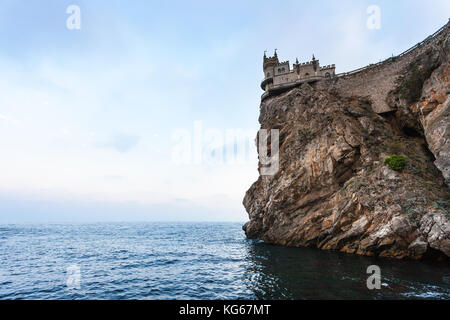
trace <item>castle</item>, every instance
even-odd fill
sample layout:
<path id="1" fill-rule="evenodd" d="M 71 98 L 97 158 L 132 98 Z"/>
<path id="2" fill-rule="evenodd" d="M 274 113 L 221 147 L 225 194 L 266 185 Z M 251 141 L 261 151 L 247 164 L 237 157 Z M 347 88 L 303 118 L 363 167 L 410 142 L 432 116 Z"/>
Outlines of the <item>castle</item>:
<path id="1" fill-rule="evenodd" d="M 279 92 L 293 87 L 304 82 L 312 82 L 324 79 L 335 77 L 335 64 L 320 67 L 319 62 L 313 55 L 312 60 L 308 62 L 300 63 L 296 58 L 296 62 L 293 66 L 293 70 L 290 69 L 289 61 L 279 62 L 276 50 L 273 57 L 267 57 L 264 51 L 263 68 L 265 77 L 261 83 L 261 87 L 265 92 L 260 99 L 264 99 L 272 93 Z"/>

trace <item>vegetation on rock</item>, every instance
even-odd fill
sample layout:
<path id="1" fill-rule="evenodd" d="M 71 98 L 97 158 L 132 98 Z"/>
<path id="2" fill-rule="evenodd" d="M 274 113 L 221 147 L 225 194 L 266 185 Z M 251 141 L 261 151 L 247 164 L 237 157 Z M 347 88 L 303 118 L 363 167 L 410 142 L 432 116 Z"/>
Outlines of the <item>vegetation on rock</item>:
<path id="1" fill-rule="evenodd" d="M 392 169 L 396 171 L 402 171 L 404 168 L 406 164 L 406 160 L 404 156 L 402 155 L 391 155 L 386 158 L 384 162 L 386 164 Z"/>

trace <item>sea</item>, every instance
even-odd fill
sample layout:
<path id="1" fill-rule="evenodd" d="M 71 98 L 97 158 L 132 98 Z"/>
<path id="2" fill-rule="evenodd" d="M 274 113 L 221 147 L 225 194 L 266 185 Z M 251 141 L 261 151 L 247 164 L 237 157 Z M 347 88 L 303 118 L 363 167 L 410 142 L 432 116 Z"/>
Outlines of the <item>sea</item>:
<path id="1" fill-rule="evenodd" d="M 0 299 L 157 299 L 354 299 L 450 299 L 450 269 L 447 263 L 420 261 L 400 261 L 383 258 L 373 258 L 311 248 L 289 247 L 267 244 L 257 240 L 246 239 L 241 223 L 137 223 L 124 223 L 0 225 Z M 379 267 L 378 285 L 370 267 Z"/>

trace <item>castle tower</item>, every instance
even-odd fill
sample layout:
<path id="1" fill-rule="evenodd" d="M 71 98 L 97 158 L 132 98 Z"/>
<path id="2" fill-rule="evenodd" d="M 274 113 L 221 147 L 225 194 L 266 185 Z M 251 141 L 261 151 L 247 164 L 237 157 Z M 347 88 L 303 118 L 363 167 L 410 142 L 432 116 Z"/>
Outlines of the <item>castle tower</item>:
<path id="1" fill-rule="evenodd" d="M 274 56 L 272 57 L 267 57 L 265 52 L 264 51 L 263 67 L 265 78 L 269 78 L 273 77 L 274 73 L 274 67 L 278 65 L 279 63 L 277 53 L 275 48 Z"/>
<path id="2" fill-rule="evenodd" d="M 264 52 L 263 63 L 264 79 L 262 83 L 261 84 L 261 88 L 266 91 L 268 90 L 268 85 L 273 82 L 274 71 L 275 65 L 276 67 L 279 63 L 277 53 L 275 48 L 274 56 L 272 57 L 268 57 L 266 56 L 266 52 Z"/>

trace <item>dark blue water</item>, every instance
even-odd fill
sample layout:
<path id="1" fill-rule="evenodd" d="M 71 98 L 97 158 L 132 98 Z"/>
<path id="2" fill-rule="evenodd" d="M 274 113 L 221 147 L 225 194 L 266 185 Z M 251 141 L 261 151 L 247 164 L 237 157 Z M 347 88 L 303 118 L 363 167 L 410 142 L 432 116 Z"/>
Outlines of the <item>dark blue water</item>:
<path id="1" fill-rule="evenodd" d="M 350 299 L 419 298 L 450 299 L 450 273 L 447 265 L 408 261 L 396 261 L 363 257 L 305 248 L 291 248 L 269 245 L 246 239 L 239 223 L 115 223 L 106 224 L 4 225 L 0 227 L 0 299 Z M 368 290 L 366 284 L 366 268 L 374 263 L 381 267 L 382 287 L 378 290 Z M 79 288 L 67 284 L 69 274 L 66 268 L 73 265 L 79 268 Z"/>

